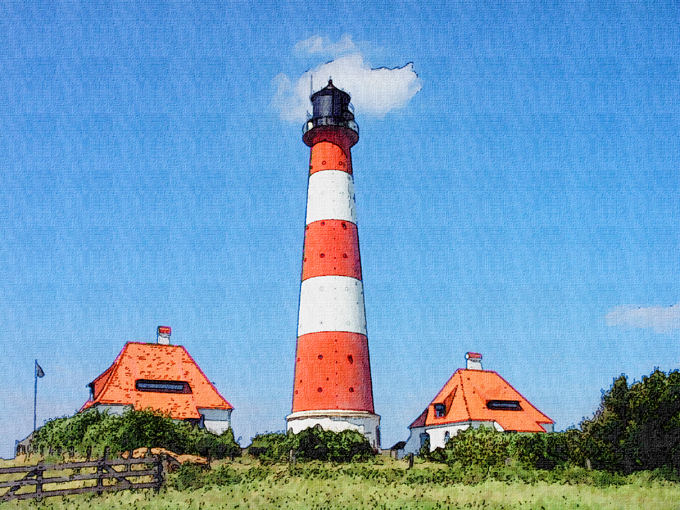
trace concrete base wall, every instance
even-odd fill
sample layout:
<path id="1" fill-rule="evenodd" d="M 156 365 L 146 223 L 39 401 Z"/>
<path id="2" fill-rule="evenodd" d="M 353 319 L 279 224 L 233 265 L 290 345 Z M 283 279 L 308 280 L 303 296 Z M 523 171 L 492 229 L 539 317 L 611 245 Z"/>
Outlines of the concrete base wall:
<path id="1" fill-rule="evenodd" d="M 356 430 L 365 436 L 373 448 L 380 448 L 379 430 L 380 418 L 378 415 L 366 412 L 355 411 L 321 410 L 319 411 L 305 411 L 291 414 L 287 418 L 287 430 L 297 433 L 305 429 L 320 425 L 324 430 L 336 432 L 340 432 L 344 430 Z"/>

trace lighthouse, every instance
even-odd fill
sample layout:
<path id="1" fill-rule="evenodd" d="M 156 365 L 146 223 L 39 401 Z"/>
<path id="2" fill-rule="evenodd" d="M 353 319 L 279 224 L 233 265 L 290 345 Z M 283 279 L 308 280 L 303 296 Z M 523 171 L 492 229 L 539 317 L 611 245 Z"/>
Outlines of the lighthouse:
<path id="1" fill-rule="evenodd" d="M 354 118 L 349 94 L 339 89 L 329 80 L 328 85 L 311 96 L 313 114 L 303 127 L 303 141 L 310 149 L 309 175 L 294 378 L 292 412 L 287 418 L 287 429 L 296 432 L 319 425 L 325 430 L 339 431 L 351 429 L 361 432 L 375 449 L 380 446 L 379 418 L 374 409 L 355 203 L 351 149 L 359 140 L 359 130 Z"/>

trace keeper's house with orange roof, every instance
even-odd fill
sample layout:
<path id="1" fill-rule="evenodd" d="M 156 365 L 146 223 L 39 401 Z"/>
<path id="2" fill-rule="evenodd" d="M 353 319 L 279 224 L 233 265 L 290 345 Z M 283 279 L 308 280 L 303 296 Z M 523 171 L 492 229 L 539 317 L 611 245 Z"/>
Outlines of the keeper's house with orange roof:
<path id="1" fill-rule="evenodd" d="M 554 421 L 537 409 L 496 372 L 482 369 L 481 354 L 469 352 L 466 354 L 467 368 L 457 370 L 419 417 L 409 426 L 410 436 L 404 448 L 404 454 L 417 453 L 428 438 L 431 451 L 440 447 L 444 447 L 449 438 L 470 427 L 489 426 L 499 431 L 532 432 L 553 432 Z"/>
<path id="2" fill-rule="evenodd" d="M 230 428 L 230 419 L 233 408 L 218 392 L 183 346 L 170 344 L 171 327 L 159 326 L 157 343 L 128 342 L 110 367 L 88 385 L 91 391 L 90 398 L 82 407 L 80 411 L 93 408 L 113 414 L 121 414 L 130 407 L 138 410 L 151 409 L 160 411 L 177 420 L 187 420 L 197 424 L 216 434 L 220 434 Z"/>

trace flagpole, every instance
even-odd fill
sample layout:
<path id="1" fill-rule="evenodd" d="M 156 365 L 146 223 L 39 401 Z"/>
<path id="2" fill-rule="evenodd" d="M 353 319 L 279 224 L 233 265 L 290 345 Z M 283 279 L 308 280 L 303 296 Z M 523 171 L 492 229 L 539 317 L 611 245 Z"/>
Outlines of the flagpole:
<path id="1" fill-rule="evenodd" d="M 37 405 L 37 378 L 38 380 L 37 373 L 37 359 L 35 360 L 34 371 L 34 405 L 33 428 L 34 433 L 36 429 Z"/>

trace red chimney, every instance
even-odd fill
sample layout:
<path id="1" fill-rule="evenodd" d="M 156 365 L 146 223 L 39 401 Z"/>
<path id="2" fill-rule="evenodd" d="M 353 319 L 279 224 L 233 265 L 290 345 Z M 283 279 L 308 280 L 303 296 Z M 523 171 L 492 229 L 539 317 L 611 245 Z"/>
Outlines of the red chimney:
<path id="1" fill-rule="evenodd" d="M 482 365 L 482 354 L 474 352 L 467 352 L 465 357 L 467 361 L 466 368 L 470 370 L 483 370 Z"/>
<path id="2" fill-rule="evenodd" d="M 157 344 L 170 345 L 171 327 L 167 326 L 157 326 Z"/>

